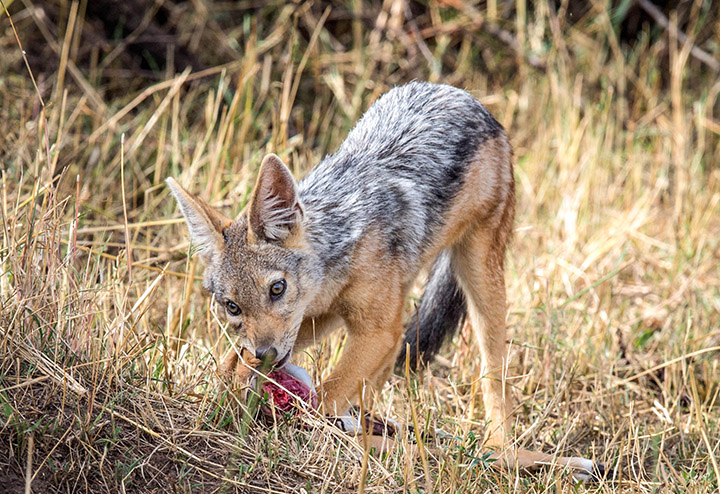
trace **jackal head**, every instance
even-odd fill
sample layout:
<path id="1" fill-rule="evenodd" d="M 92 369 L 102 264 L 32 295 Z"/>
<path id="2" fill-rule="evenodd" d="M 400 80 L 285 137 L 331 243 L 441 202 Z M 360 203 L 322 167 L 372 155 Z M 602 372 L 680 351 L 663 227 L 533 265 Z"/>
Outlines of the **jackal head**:
<path id="1" fill-rule="evenodd" d="M 299 200 L 296 183 L 288 169 L 278 157 L 272 154 L 263 159 L 256 185 L 247 208 L 234 220 L 229 219 L 198 198 L 191 195 L 172 178 L 166 179 L 186 219 L 193 245 L 197 247 L 205 266 L 203 286 L 211 293 L 227 317 L 230 336 L 237 338 L 239 344 L 255 352 L 258 357 L 282 366 L 289 358 L 303 317 L 318 284 L 314 272 L 314 254 L 305 242 L 303 207 Z"/>

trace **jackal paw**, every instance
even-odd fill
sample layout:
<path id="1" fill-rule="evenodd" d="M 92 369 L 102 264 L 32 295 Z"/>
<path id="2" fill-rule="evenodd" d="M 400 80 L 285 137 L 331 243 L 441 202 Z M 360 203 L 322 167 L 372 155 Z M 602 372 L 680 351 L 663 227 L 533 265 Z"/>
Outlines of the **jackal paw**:
<path id="1" fill-rule="evenodd" d="M 400 429 L 400 424 L 392 419 L 379 417 L 366 413 L 363 418 L 364 426 L 370 435 L 394 437 Z M 359 408 L 353 407 L 346 414 L 334 417 L 328 417 L 335 426 L 346 432 L 355 434 L 362 433 L 361 422 L 359 415 Z"/>
<path id="2" fill-rule="evenodd" d="M 606 469 L 604 464 L 595 462 L 594 461 L 582 458 L 574 458 L 571 466 L 573 478 L 577 482 L 595 482 L 600 480 L 606 476 Z"/>
<path id="3" fill-rule="evenodd" d="M 329 416 L 328 418 L 331 422 L 331 423 L 344 432 L 355 434 L 361 432 L 360 423 L 359 419 L 355 417 L 348 415 L 344 415 L 340 416 Z"/>

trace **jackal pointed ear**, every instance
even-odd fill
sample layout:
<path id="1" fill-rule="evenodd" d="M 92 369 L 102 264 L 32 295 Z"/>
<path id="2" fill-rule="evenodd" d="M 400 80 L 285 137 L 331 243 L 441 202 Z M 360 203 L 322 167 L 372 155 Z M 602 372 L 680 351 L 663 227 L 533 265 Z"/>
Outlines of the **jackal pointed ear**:
<path id="1" fill-rule="evenodd" d="M 200 248 L 200 252 L 203 258 L 207 259 L 224 247 L 224 238 L 222 232 L 232 221 L 200 199 L 191 195 L 171 177 L 165 180 L 178 203 L 187 223 L 193 243 Z"/>
<path id="2" fill-rule="evenodd" d="M 250 242 L 258 239 L 270 242 L 283 242 L 300 227 L 303 215 L 303 210 L 298 196 L 297 185 L 289 170 L 279 157 L 273 154 L 269 154 L 263 160 L 257 181 L 248 210 L 248 234 Z"/>

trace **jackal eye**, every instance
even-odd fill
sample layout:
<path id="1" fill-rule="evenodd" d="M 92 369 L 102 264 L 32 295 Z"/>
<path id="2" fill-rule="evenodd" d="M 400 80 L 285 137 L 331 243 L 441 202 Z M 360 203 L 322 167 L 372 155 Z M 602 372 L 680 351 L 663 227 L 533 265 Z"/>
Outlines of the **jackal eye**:
<path id="1" fill-rule="evenodd" d="M 226 309 L 228 313 L 229 314 L 233 316 L 237 316 L 241 314 L 241 310 L 238 305 L 231 301 L 226 301 L 225 303 Z"/>
<path id="2" fill-rule="evenodd" d="M 274 301 L 280 298 L 284 293 L 286 289 L 287 285 L 286 281 L 283 279 L 276 281 L 270 286 L 270 298 Z"/>

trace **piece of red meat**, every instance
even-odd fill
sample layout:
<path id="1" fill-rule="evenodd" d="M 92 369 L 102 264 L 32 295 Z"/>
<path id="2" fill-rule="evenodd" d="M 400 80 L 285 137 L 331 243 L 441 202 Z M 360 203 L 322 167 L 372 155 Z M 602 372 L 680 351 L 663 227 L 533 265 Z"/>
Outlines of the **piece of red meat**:
<path id="1" fill-rule="evenodd" d="M 268 377 L 274 381 L 266 380 L 262 385 L 263 396 L 266 392 L 269 397 L 269 401 L 268 405 L 272 405 L 277 409 L 284 412 L 290 412 L 297 409 L 294 405 L 295 399 L 291 393 L 297 396 L 305 402 L 309 404 L 314 408 L 317 408 L 318 402 L 316 393 L 302 382 L 282 369 L 271 371 Z M 260 409 L 266 415 L 272 415 L 272 410 L 266 405 Z"/>

